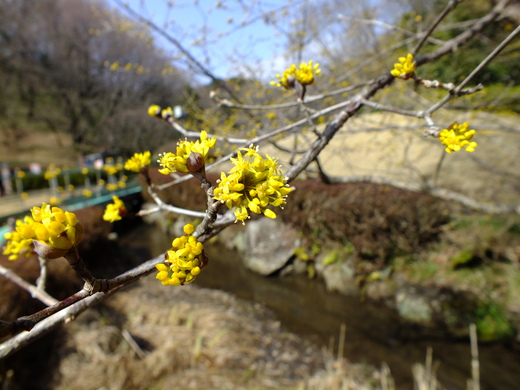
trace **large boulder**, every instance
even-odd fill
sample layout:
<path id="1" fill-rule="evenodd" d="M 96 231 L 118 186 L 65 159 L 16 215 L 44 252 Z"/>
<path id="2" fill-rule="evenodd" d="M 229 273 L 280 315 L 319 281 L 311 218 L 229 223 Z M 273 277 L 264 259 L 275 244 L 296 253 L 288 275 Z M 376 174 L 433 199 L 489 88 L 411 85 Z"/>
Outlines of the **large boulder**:
<path id="1" fill-rule="evenodd" d="M 244 263 L 247 268 L 260 274 L 267 276 L 279 270 L 284 267 L 294 254 L 294 252 L 300 245 L 300 240 L 296 231 L 287 225 L 277 220 L 264 218 L 256 220 L 250 221 L 246 224 L 243 245 L 240 245 Z"/>

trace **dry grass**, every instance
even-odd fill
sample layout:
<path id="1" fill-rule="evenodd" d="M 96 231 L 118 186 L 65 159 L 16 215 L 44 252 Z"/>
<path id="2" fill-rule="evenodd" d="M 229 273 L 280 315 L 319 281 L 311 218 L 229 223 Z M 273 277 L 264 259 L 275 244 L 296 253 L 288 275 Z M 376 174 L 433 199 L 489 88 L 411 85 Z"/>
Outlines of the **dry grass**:
<path id="1" fill-rule="evenodd" d="M 77 163 L 77 156 L 72 146 L 72 140 L 69 134 L 62 133 L 58 134 L 54 133 L 35 131 L 18 133 L 16 137 L 11 133 L 3 130 L 0 134 L 0 150 L 1 162 L 7 162 L 15 166 L 25 167 L 32 163 L 38 163 L 45 167 L 52 163 L 62 166 L 71 166 Z"/>
<path id="2" fill-rule="evenodd" d="M 69 337 L 62 353 L 68 352 L 63 356 L 55 378 L 54 389 L 90 389 L 94 388 L 117 389 L 168 389 L 173 387 L 185 389 L 247 389 L 294 388 L 299 381 L 313 374 L 323 363 L 315 347 L 295 336 L 282 331 L 279 325 L 265 309 L 238 300 L 222 292 L 205 290 L 192 286 L 176 289 L 163 288 L 150 276 L 130 290 L 113 297 L 105 309 L 106 317 L 88 319 L 73 323 L 68 327 Z M 145 354 L 142 360 L 122 335 L 121 329 L 127 329 Z"/>
<path id="3" fill-rule="evenodd" d="M 295 335 L 284 332 L 271 313 L 260 306 L 239 300 L 226 293 L 190 286 L 174 289 L 161 287 L 151 276 L 129 290 L 116 295 L 100 311 L 90 311 L 68 326 L 66 342 L 59 350 L 60 362 L 55 371 L 52 389 L 102 389 L 111 390 L 126 389 L 244 389 L 248 390 L 273 389 L 347 389 L 358 390 L 386 388 L 381 387 L 381 375 L 387 382 L 392 380 L 387 371 L 382 373 L 364 365 L 353 365 L 340 357 L 335 358 Z M 127 331 L 133 337 L 130 341 L 122 335 Z"/>

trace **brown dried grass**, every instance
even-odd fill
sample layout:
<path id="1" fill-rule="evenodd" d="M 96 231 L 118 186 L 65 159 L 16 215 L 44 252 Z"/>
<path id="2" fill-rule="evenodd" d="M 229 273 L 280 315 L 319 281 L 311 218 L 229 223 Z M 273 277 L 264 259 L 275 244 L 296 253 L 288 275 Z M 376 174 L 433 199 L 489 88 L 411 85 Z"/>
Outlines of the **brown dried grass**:
<path id="1" fill-rule="evenodd" d="M 73 388 L 77 390 L 99 388 L 110 390 L 125 389 L 247 389 L 329 389 L 332 383 L 353 383 L 358 387 L 337 387 L 349 389 L 380 388 L 371 384 L 378 375 L 373 369 L 352 365 L 345 361 L 326 365 L 323 355 L 317 347 L 293 334 L 285 332 L 270 312 L 261 306 L 237 299 L 224 292 L 204 289 L 192 285 L 179 288 L 165 288 L 149 276 L 132 288 L 111 298 L 98 313 L 93 311 L 68 326 L 65 344 L 58 352 L 61 357 L 51 387 L 56 390 Z M 139 346 L 137 351 L 122 336 L 123 329 L 128 331 Z"/>

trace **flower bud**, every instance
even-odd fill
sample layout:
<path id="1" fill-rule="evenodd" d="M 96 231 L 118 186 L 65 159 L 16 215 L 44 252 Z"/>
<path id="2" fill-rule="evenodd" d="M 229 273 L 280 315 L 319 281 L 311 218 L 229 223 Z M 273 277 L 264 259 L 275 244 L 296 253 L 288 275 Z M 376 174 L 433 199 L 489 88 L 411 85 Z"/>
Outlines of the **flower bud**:
<path id="1" fill-rule="evenodd" d="M 81 241 L 83 234 L 83 230 L 82 225 L 78 222 L 75 226 L 69 228 L 54 239 L 51 245 L 41 241 L 33 240 L 34 250 L 39 256 L 45 259 L 50 260 L 62 257 Z"/>
<path id="2" fill-rule="evenodd" d="M 189 156 L 186 163 L 186 167 L 187 167 L 189 172 L 192 173 L 199 172 L 204 169 L 205 162 L 203 157 L 200 153 L 192 151 Z"/>
<path id="3" fill-rule="evenodd" d="M 296 77 L 293 75 L 289 75 L 287 78 L 286 90 L 287 89 L 291 89 L 295 87 Z"/>

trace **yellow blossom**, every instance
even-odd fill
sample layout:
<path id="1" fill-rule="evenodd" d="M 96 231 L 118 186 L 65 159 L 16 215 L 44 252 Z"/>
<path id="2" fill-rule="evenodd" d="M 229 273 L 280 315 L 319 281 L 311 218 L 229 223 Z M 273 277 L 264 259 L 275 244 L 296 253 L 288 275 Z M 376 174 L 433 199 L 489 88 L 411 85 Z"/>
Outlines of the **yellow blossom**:
<path id="1" fill-rule="evenodd" d="M 321 71 L 318 63 L 314 65 L 312 60 L 307 63 L 301 63 L 298 69 L 296 69 L 295 74 L 296 79 L 302 86 L 311 85 L 314 83 L 315 75 L 320 75 Z"/>
<path id="2" fill-rule="evenodd" d="M 112 71 L 116 71 L 119 67 L 119 63 L 120 62 L 116 61 L 110 65 L 109 69 Z"/>
<path id="3" fill-rule="evenodd" d="M 15 230 L 4 234 L 5 241 L 7 241 L 3 251 L 3 255 L 8 255 L 8 260 L 12 261 L 17 259 L 22 255 L 29 257 L 33 252 L 32 247 L 32 239 L 23 238 L 21 234 Z M 25 216 L 24 220 L 17 219 L 15 223 L 15 227 L 20 226 L 25 223 L 28 224 L 32 224 L 35 222 L 29 216 Z"/>
<path id="4" fill-rule="evenodd" d="M 128 160 L 126 162 L 124 166 L 125 169 L 130 171 L 139 172 L 144 168 L 151 164 L 151 151 L 146 151 L 143 153 L 136 153 Z"/>
<path id="5" fill-rule="evenodd" d="M 416 63 L 414 62 L 414 58 L 412 54 L 408 53 L 406 57 L 401 57 L 397 60 L 400 62 L 394 64 L 394 69 L 390 72 L 394 77 L 398 77 L 406 80 L 410 78 L 414 74 L 416 67 Z"/>
<path id="6" fill-rule="evenodd" d="M 167 107 L 161 111 L 161 116 L 163 119 L 167 119 L 173 115 L 173 111 L 171 107 Z"/>
<path id="7" fill-rule="evenodd" d="M 148 115 L 153 116 L 151 117 L 156 117 L 160 116 L 161 112 L 161 110 L 160 106 L 156 105 L 151 105 L 148 109 Z"/>
<path id="8" fill-rule="evenodd" d="M 264 159 L 258 152 L 258 148 L 252 147 L 242 148 L 237 152 L 237 158 L 230 159 L 234 166 L 227 175 L 223 172 L 214 191 L 214 198 L 225 204 L 230 209 L 234 208 L 234 213 L 237 221 L 244 221 L 249 218 L 249 211 L 258 214 L 262 213 L 269 218 L 276 218 L 276 214 L 271 210 L 267 209 L 268 205 L 279 207 L 286 203 L 286 195 L 293 190 L 287 186 L 286 179 L 281 175 L 279 163 L 268 155 Z M 243 156 L 241 151 L 246 152 Z"/>
<path id="9" fill-rule="evenodd" d="M 295 64 L 291 64 L 291 66 L 284 71 L 282 75 L 276 74 L 278 81 L 271 81 L 270 84 L 274 86 L 280 87 L 286 89 L 292 89 L 295 85 L 295 81 L 298 81 L 302 86 L 311 85 L 314 83 L 315 76 L 320 74 L 319 64 L 313 64 L 312 60 L 307 63 L 302 62 L 298 68 L 297 68 Z"/>
<path id="10" fill-rule="evenodd" d="M 103 170 L 109 175 L 116 175 L 119 170 L 117 165 L 107 164 L 106 163 L 103 167 Z"/>
<path id="11" fill-rule="evenodd" d="M 165 262 L 156 265 L 158 272 L 156 277 L 164 286 L 175 286 L 184 285 L 192 282 L 205 266 L 207 262 L 203 249 L 203 245 L 192 234 L 195 230 L 193 225 L 189 224 L 184 226 L 184 235 L 174 239 L 172 242 L 172 248 L 168 250 L 165 256 Z"/>
<path id="12" fill-rule="evenodd" d="M 21 223 L 16 226 L 16 231 L 23 239 L 32 240 L 45 246 L 37 245 L 36 250 L 40 256 L 50 259 L 62 256 L 82 239 L 82 228 L 75 214 L 43 203 L 41 207 L 33 207 L 31 210 L 32 218 L 28 217 Z"/>
<path id="13" fill-rule="evenodd" d="M 456 121 L 450 126 L 446 129 L 443 129 L 439 134 L 439 139 L 442 144 L 446 147 L 445 152 L 450 153 L 460 151 L 463 147 L 467 152 L 471 152 L 475 151 L 477 144 L 476 142 L 469 142 L 477 132 L 474 130 L 468 130 L 469 126 L 466 122 L 459 125 Z"/>
<path id="14" fill-rule="evenodd" d="M 51 179 L 56 177 L 57 176 L 61 173 L 61 169 L 55 166 L 55 164 L 50 164 L 47 169 L 44 175 L 44 178 L 47 180 L 51 180 Z"/>
<path id="15" fill-rule="evenodd" d="M 279 81 L 271 81 L 270 84 L 274 86 L 280 87 L 286 89 L 290 89 L 294 88 L 295 84 L 296 76 L 295 77 L 296 69 L 296 65 L 292 64 L 291 66 L 284 71 L 282 75 L 281 75 L 277 73 L 276 76 L 278 80 Z"/>
<path id="16" fill-rule="evenodd" d="M 62 203 L 62 200 L 60 198 L 53 196 L 49 199 L 49 203 L 52 205 L 57 205 Z"/>
<path id="17" fill-rule="evenodd" d="M 162 168 L 158 170 L 161 173 L 167 175 L 173 172 L 189 172 L 189 171 L 186 165 L 188 158 L 191 152 L 199 153 L 204 158 L 204 162 L 208 162 L 208 154 L 210 149 L 214 148 L 216 141 L 215 137 L 210 139 L 205 131 L 202 131 L 200 135 L 200 139 L 194 142 L 188 141 L 179 141 L 175 153 L 168 152 L 161 155 L 158 161 Z"/>
<path id="18" fill-rule="evenodd" d="M 117 196 L 112 196 L 113 203 L 107 204 L 103 217 L 104 221 L 113 222 L 123 219 L 121 218 L 126 215 L 127 210 L 125 206 L 123 201 Z"/>

